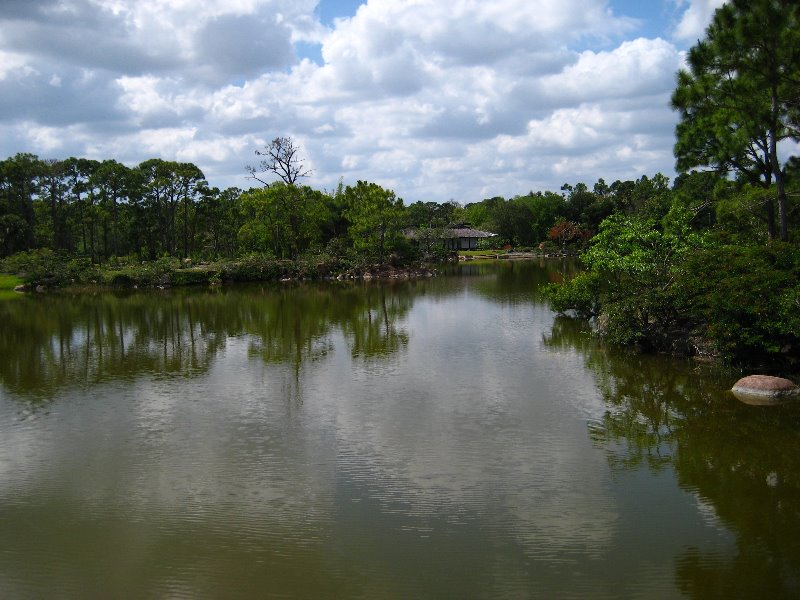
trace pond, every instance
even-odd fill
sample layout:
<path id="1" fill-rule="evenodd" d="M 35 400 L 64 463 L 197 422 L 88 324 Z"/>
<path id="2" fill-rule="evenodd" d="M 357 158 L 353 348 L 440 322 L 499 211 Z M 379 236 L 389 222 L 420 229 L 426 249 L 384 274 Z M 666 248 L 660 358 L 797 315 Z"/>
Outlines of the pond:
<path id="1" fill-rule="evenodd" d="M 403 282 L 284 284 L 121 293 L 37 294 L 0 301 L 0 597 L 7 598 L 657 598 L 798 597 L 800 588 L 800 409 L 793 406 L 757 407 L 741 404 L 727 391 L 738 375 L 683 360 L 622 354 L 600 346 L 579 324 L 548 311 L 541 289 L 570 266 L 557 261 L 467 263 L 438 278 Z"/>

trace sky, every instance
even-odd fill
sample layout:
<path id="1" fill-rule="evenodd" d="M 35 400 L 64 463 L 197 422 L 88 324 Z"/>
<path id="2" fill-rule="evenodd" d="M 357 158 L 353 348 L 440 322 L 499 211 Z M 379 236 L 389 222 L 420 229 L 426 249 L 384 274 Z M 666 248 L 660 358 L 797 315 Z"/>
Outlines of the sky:
<path id="1" fill-rule="evenodd" d="M 258 163 L 254 152 L 279 135 L 294 138 L 312 175 L 304 182 L 321 190 L 366 179 L 393 190 L 406 201 L 473 202 L 484 198 L 558 189 L 565 183 L 625 180 L 659 172 L 674 177 L 673 143 L 677 116 L 668 105 L 686 50 L 701 37 L 719 0 L 280 0 L 0 0 L 0 159 L 26 151 L 44 158 L 82 157 L 117 160 L 131 166 L 153 157 L 199 165 L 213 187 L 251 187 L 245 166 Z"/>

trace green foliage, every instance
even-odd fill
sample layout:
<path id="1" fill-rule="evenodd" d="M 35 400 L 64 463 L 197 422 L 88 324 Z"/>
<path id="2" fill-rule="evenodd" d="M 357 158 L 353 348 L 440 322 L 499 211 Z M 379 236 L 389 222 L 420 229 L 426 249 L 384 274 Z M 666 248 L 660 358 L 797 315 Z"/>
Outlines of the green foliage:
<path id="1" fill-rule="evenodd" d="M 670 228 L 664 228 L 652 220 L 615 215 L 602 223 L 598 235 L 593 238 L 591 246 L 582 259 L 591 270 L 597 271 L 606 277 L 615 280 L 626 279 L 641 287 L 656 285 L 662 287 L 670 285 L 674 278 L 673 268 L 682 256 L 703 244 L 703 235 L 691 231 L 689 224 L 690 214 L 676 214 Z"/>
<path id="2" fill-rule="evenodd" d="M 540 231 L 534 229 L 535 217 L 545 222 L 549 219 L 548 215 L 535 212 L 535 202 L 533 196 L 525 196 L 495 203 L 491 215 L 491 230 L 501 236 L 501 241 L 512 246 L 531 245 L 539 242 Z M 537 222 L 535 227 L 542 228 L 541 224 Z M 549 206 L 544 209 L 549 211 Z"/>
<path id="3" fill-rule="evenodd" d="M 404 224 L 404 209 L 402 199 L 397 199 L 393 191 L 386 190 L 374 183 L 359 181 L 355 187 L 348 186 L 344 192 L 347 205 L 345 216 L 350 224 L 348 231 L 353 242 L 354 249 L 358 252 L 383 262 L 391 253 L 404 250 L 403 245 L 405 241 L 402 231 Z"/>
<path id="4" fill-rule="evenodd" d="M 6 214 L 0 216 L 0 257 L 10 255 L 25 248 L 30 235 L 30 227 L 26 221 L 21 217 L 15 214 Z"/>
<path id="5" fill-rule="evenodd" d="M 295 258 L 319 241 L 322 225 L 326 220 L 327 216 L 322 194 L 307 186 L 300 187 L 281 183 L 275 183 L 266 188 L 250 190 L 241 195 L 240 208 L 246 219 L 238 234 L 241 248 L 245 251 L 270 251 L 276 256 L 282 258 Z"/>
<path id="6" fill-rule="evenodd" d="M 233 282 L 266 281 L 275 281 L 285 279 L 322 279 L 342 273 L 351 269 L 353 265 L 350 261 L 323 253 L 309 253 L 295 260 L 277 259 L 270 255 L 258 253 L 252 253 L 233 261 L 229 261 L 222 264 L 219 273 L 214 272 L 210 280 L 218 276 L 221 280 Z"/>
<path id="7" fill-rule="evenodd" d="M 422 257 L 419 246 L 405 236 L 401 234 L 388 261 L 391 267 L 397 267 L 410 265 L 419 261 Z M 449 256 L 443 249 L 435 250 L 432 255 L 433 261 L 438 262 L 447 260 Z"/>
<path id="8" fill-rule="evenodd" d="M 0 222 L 0 256 L 30 248 L 34 245 L 35 217 L 31 200 L 39 188 L 39 178 L 45 166 L 34 154 L 19 153 L 14 156 L 0 162 L 0 217 L 12 217 Z"/>
<path id="9" fill-rule="evenodd" d="M 445 261 L 453 252 L 444 245 L 442 240 L 446 230 L 445 226 L 435 227 L 431 227 L 424 225 L 413 230 L 414 241 L 418 248 L 420 255 L 427 260 Z"/>
<path id="10" fill-rule="evenodd" d="M 218 272 L 214 270 L 206 269 L 190 268 L 170 271 L 168 278 L 169 285 L 176 286 L 196 285 L 209 284 L 214 277 L 218 278 Z"/>
<path id="11" fill-rule="evenodd" d="M 617 215 L 604 222 L 582 259 L 588 271 L 563 284 L 551 286 L 547 292 L 552 308 L 559 312 L 575 311 L 582 318 L 597 317 L 598 330 L 612 343 L 662 351 L 692 353 L 699 345 L 735 362 L 767 361 L 779 357 L 793 360 L 800 355 L 800 249 L 793 245 L 775 242 L 766 246 L 722 243 L 725 237 L 698 231 L 692 227 L 693 212 L 676 203 L 661 224 L 648 220 Z"/>
<path id="12" fill-rule="evenodd" d="M 87 257 L 97 265 L 119 256 L 135 256 L 135 262 L 151 262 L 163 255 L 214 261 L 252 253 L 266 253 L 282 259 L 296 259 L 311 250 L 324 248 L 333 256 L 347 256 L 349 261 L 406 263 L 418 260 L 420 252 L 430 260 L 448 260 L 450 253 L 438 251 L 437 231 L 462 224 L 489 231 L 501 231 L 503 237 L 482 244 L 535 247 L 545 239 L 550 228 L 570 211 L 578 215 L 580 228 L 593 230 L 598 221 L 622 204 L 617 197 L 636 185 L 596 183 L 592 192 L 582 183 L 572 189 L 569 200 L 554 192 L 532 192 L 507 200 L 498 196 L 464 207 L 452 200 L 445 203 L 416 202 L 407 209 L 393 193 L 373 183 L 362 182 L 327 193 L 303 186 L 278 182 L 261 189 L 249 190 L 209 188 L 200 169 L 193 164 L 151 159 L 131 168 L 111 159 L 102 161 L 74 158 L 44 161 L 33 155 L 22 154 L 0 162 L 0 257 L 34 246 Z M 402 231 L 412 225 L 430 232 L 429 244 L 409 244 Z M 132 281 L 148 281 L 160 275 L 154 272 L 151 277 L 130 275 Z"/>
<path id="13" fill-rule="evenodd" d="M 472 226 L 482 230 L 491 230 L 492 224 L 491 214 L 493 205 L 498 200 L 503 201 L 503 198 L 488 199 L 478 202 L 467 204 L 464 208 L 464 213 L 465 221 L 471 224 Z"/>
<path id="14" fill-rule="evenodd" d="M 531 221 L 530 226 L 531 232 L 531 236 L 528 241 L 530 246 L 546 240 L 550 229 L 553 225 L 563 218 L 566 207 L 563 197 L 558 194 L 551 192 L 538 193 L 520 197 L 519 201 L 527 205 L 531 213 Z"/>
<path id="15" fill-rule="evenodd" d="M 584 272 L 562 283 L 551 283 L 545 289 L 545 296 L 549 302 L 552 309 L 561 314 L 573 310 L 579 318 L 586 319 L 595 317 L 599 314 L 600 286 L 600 278 L 596 273 Z"/>
<path id="16" fill-rule="evenodd" d="M 51 264 L 55 258 L 53 251 L 49 249 L 42 249 L 40 250 L 19 252 L 0 261 L 0 270 L 26 278 L 27 274 L 39 271 Z"/>
<path id="17" fill-rule="evenodd" d="M 60 255 L 48 249 L 40 249 L 18 253 L 6 258 L 0 264 L 0 269 L 6 272 L 18 275 L 23 279 L 25 283 L 33 286 L 42 285 L 48 287 L 59 287 L 72 284 L 89 283 L 97 282 L 100 278 L 100 270 L 87 258 L 76 257 L 70 258 L 64 255 Z"/>
<path id="18" fill-rule="evenodd" d="M 713 341 L 720 353 L 735 360 L 765 360 L 772 356 L 800 356 L 800 259 L 800 249 L 789 244 L 775 242 L 767 246 L 727 246 L 710 247 L 688 257 L 682 270 L 681 288 L 686 300 L 686 309 L 695 316 L 701 333 Z"/>
<path id="19" fill-rule="evenodd" d="M 267 251 L 268 248 L 272 254 L 272 239 L 266 223 L 257 219 L 252 219 L 246 221 L 239 229 L 236 235 L 238 248 L 242 254 L 248 254 Z"/>
<path id="20" fill-rule="evenodd" d="M 681 301 L 676 284 L 682 276 L 681 268 L 685 257 L 704 245 L 705 237 L 692 231 L 689 225 L 690 213 L 676 213 L 669 227 L 661 227 L 651 220 L 616 215 L 604 221 L 583 258 L 589 272 L 563 285 L 564 289 L 554 288 L 548 292 L 553 309 L 561 313 L 571 308 L 583 317 L 598 315 L 598 324 L 606 338 L 615 343 L 629 345 L 635 344 L 647 349 L 662 350 L 675 350 L 676 332 L 686 326 L 686 315 L 679 310 Z"/>
<path id="21" fill-rule="evenodd" d="M 767 226 L 765 215 L 764 206 L 773 201 L 775 190 L 747 184 L 734 193 L 724 195 L 717 200 L 715 208 L 715 220 L 724 236 L 731 242 L 749 244 L 755 242 L 767 243 Z"/>
<path id="22" fill-rule="evenodd" d="M 710 166 L 721 172 L 734 171 L 752 184 L 768 187 L 774 182 L 777 186 L 776 194 L 780 216 L 780 238 L 788 241 L 788 216 L 782 164 L 778 155 L 779 141 L 788 138 L 798 139 L 797 116 L 797 77 L 800 67 L 800 5 L 790 0 L 730 0 L 717 10 L 703 40 L 690 49 L 687 60 L 690 69 L 679 72 L 677 87 L 672 98 L 673 107 L 680 112 L 675 149 L 678 169 L 684 171 L 699 166 Z M 776 237 L 772 203 L 765 204 L 770 239 Z"/>
<path id="23" fill-rule="evenodd" d="M 168 285 L 170 273 L 180 267 L 180 262 L 176 259 L 167 256 L 163 256 L 157 260 L 143 263 L 139 266 L 128 268 L 126 271 L 136 286 L 148 287 Z"/>
<path id="24" fill-rule="evenodd" d="M 258 253 L 252 253 L 242 257 L 237 260 L 226 263 L 222 266 L 222 279 L 228 281 L 254 281 L 277 280 L 288 277 L 293 277 L 297 275 L 294 261 L 278 260 L 268 254 Z"/>
<path id="25" fill-rule="evenodd" d="M 41 278 L 43 274 L 51 271 L 54 263 L 54 253 L 48 249 L 21 252 L 6 258 L 2 263 L 2 270 L 19 276 L 28 284 L 32 283 Z"/>
<path id="26" fill-rule="evenodd" d="M 414 228 L 427 228 L 434 229 L 450 227 L 463 221 L 465 216 L 465 211 L 460 205 L 453 201 L 442 203 L 417 201 L 406 208 L 407 221 L 407 225 Z"/>
<path id="27" fill-rule="evenodd" d="M 499 244 L 497 238 L 481 238 L 477 240 L 477 250 L 496 250 Z"/>

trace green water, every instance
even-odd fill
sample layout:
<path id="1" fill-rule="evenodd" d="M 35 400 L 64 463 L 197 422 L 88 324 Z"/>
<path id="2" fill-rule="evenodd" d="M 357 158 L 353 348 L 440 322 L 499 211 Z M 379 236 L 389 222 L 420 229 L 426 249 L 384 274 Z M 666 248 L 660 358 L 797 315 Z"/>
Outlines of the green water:
<path id="1" fill-rule="evenodd" d="M 467 264 L 442 277 L 412 282 L 272 285 L 121 294 L 33 295 L 0 301 L 0 598 L 775 598 L 800 596 L 800 410 L 792 406 L 752 407 L 726 393 L 738 374 L 662 357 L 634 357 L 599 347 L 575 322 L 553 316 L 541 299 L 540 286 L 559 277 L 560 262 Z"/>

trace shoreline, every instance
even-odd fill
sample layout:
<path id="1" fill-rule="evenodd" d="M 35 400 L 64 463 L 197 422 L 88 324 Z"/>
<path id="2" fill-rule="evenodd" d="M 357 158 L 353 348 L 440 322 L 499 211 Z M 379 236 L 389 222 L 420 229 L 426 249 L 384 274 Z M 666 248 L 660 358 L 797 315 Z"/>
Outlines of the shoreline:
<path id="1" fill-rule="evenodd" d="M 430 265 L 420 265 L 401 267 L 380 264 L 334 269 L 324 262 L 312 266 L 295 261 L 270 261 L 257 265 L 235 262 L 218 265 L 211 264 L 162 270 L 155 273 L 149 270 L 150 264 L 135 268 L 116 269 L 112 268 L 97 269 L 89 278 L 71 278 L 67 280 L 57 280 L 51 277 L 42 277 L 14 286 L 13 291 L 19 293 L 44 293 L 64 290 L 93 292 L 99 290 L 153 290 L 177 287 L 206 286 L 214 287 L 240 283 L 280 283 L 326 281 L 388 281 L 422 279 L 436 277 L 439 272 Z"/>
<path id="2" fill-rule="evenodd" d="M 477 260 L 523 260 L 546 259 L 556 259 L 575 258 L 579 256 L 579 253 L 559 252 L 526 252 L 505 251 L 501 252 L 486 252 L 485 254 L 467 255 L 458 254 L 458 261 L 463 262 Z"/>
<path id="3" fill-rule="evenodd" d="M 513 252 L 488 252 L 475 255 L 458 255 L 443 263 L 418 263 L 402 266 L 385 263 L 360 263 L 336 257 L 319 260 L 300 259 L 292 260 L 255 256 L 233 261 L 193 263 L 189 260 L 165 259 L 137 264 L 113 265 L 96 265 L 84 263 L 76 267 L 73 261 L 54 261 L 26 273 L 12 275 L 20 284 L 7 289 L 22 293 L 43 292 L 66 289 L 158 289 L 202 285 L 216 286 L 233 283 L 258 282 L 345 281 L 349 280 L 380 281 L 423 279 L 438 276 L 438 266 L 475 261 L 534 260 L 575 258 L 573 253 Z"/>

